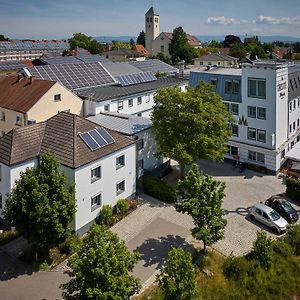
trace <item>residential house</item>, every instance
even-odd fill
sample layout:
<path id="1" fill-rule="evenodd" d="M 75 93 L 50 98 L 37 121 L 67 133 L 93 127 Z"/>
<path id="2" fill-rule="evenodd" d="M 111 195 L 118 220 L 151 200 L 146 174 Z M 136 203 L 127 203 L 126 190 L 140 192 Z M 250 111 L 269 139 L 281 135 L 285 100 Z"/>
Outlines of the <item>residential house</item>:
<path id="1" fill-rule="evenodd" d="M 25 126 L 44 121 L 61 111 L 68 111 L 82 116 L 83 102 L 81 99 L 59 83 L 54 81 L 37 79 L 33 77 L 25 78 L 21 75 L 10 76 L 0 79 L 0 137 L 14 128 Z"/>
<path id="2" fill-rule="evenodd" d="M 59 161 L 61 171 L 65 173 L 68 183 L 75 182 L 76 213 L 73 224 L 75 232 L 80 235 L 86 232 L 98 216 L 101 208 L 104 204 L 115 205 L 119 198 L 126 198 L 134 196 L 136 184 L 136 155 L 135 141 L 123 135 L 105 128 L 83 118 L 73 114 L 62 112 L 44 122 L 21 128 L 13 129 L 0 139 L 0 217 L 4 209 L 7 195 L 15 185 L 15 181 L 20 178 L 20 173 L 38 164 L 40 155 L 45 152 L 51 152 Z"/>
<path id="3" fill-rule="evenodd" d="M 146 56 L 134 50 L 123 48 L 115 49 L 115 50 L 107 51 L 102 53 L 103 56 L 113 62 L 123 62 L 131 60 L 142 59 Z"/>
<path id="4" fill-rule="evenodd" d="M 210 53 L 206 55 L 194 59 L 195 68 L 196 67 L 208 67 L 213 66 L 224 67 L 228 67 L 237 66 L 238 64 L 238 58 L 230 56 L 226 54 L 223 54 L 220 52 L 216 53 Z"/>
<path id="5" fill-rule="evenodd" d="M 151 128 L 152 123 L 150 119 L 142 117 L 120 113 L 103 113 L 103 112 L 95 116 L 88 117 L 89 120 L 94 122 L 102 126 L 123 134 L 131 138 L 136 141 L 136 172 L 137 178 L 141 177 L 144 173 L 144 171 L 151 171 L 159 166 L 163 163 L 163 157 L 157 158 L 156 155 L 157 151 L 156 142 L 153 134 Z"/>
<path id="6" fill-rule="evenodd" d="M 138 44 L 134 44 L 132 47 L 132 51 L 133 50 L 139 53 L 143 56 L 150 56 L 150 52 L 142 45 Z"/>
<path id="7" fill-rule="evenodd" d="M 272 173 L 277 173 L 287 157 L 297 159 L 299 152 L 295 153 L 294 148 L 298 148 L 298 143 L 300 139 L 300 65 L 292 63 L 272 61 L 273 60 L 257 60 L 251 63 L 243 63 L 241 69 L 227 68 L 214 68 L 204 71 L 197 71 L 191 72 L 189 85 L 195 86 L 202 80 L 213 85 L 216 92 L 223 98 L 228 110 L 232 113 L 235 118 L 235 123 L 232 128 L 232 136 L 228 143 L 228 151 L 226 158 L 232 159 L 237 157 L 243 162 L 262 167 Z"/>

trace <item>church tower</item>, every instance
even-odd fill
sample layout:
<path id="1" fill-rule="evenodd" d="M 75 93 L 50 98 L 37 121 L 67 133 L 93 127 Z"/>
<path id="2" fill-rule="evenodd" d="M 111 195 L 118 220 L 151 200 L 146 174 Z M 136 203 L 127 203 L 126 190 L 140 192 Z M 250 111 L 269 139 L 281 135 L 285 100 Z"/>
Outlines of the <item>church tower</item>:
<path id="1" fill-rule="evenodd" d="M 156 38 L 159 34 L 159 15 L 158 13 L 152 6 L 147 12 L 145 15 L 145 47 L 151 54 L 152 52 L 152 43 Z"/>

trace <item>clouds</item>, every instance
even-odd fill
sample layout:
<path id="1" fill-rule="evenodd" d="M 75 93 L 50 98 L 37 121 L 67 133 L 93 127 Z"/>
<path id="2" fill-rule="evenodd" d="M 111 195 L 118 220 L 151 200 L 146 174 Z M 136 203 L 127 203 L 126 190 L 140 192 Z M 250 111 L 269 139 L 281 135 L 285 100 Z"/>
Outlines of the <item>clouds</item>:
<path id="1" fill-rule="evenodd" d="M 259 16 L 255 21 L 254 19 L 254 23 L 258 24 L 277 25 L 300 25 L 300 16 L 294 17 L 285 17 L 277 18 L 269 16 Z"/>
<path id="2" fill-rule="evenodd" d="M 277 18 L 269 16 L 261 16 L 263 15 L 259 16 L 255 19 L 251 20 L 238 20 L 234 18 L 228 18 L 224 16 L 219 16 L 209 17 L 207 18 L 205 23 L 209 25 L 219 25 L 228 26 L 233 25 L 248 24 L 252 24 L 273 25 L 300 25 L 300 16 L 292 17 L 283 17 Z"/>

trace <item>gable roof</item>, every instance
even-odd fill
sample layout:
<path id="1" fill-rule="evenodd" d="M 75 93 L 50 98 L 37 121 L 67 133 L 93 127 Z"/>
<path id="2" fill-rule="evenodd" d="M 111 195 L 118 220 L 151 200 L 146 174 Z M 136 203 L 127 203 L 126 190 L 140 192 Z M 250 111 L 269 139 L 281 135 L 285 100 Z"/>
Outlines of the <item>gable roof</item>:
<path id="1" fill-rule="evenodd" d="M 134 46 L 133 44 L 132 50 L 134 50 L 142 54 L 148 56 L 146 55 L 150 55 L 150 53 L 143 45 L 139 44 L 135 44 Z"/>
<path id="2" fill-rule="evenodd" d="M 111 112 L 109 113 L 101 113 L 95 116 L 88 117 L 88 119 L 100 125 L 123 134 L 131 136 L 142 131 L 150 128 L 152 123 L 150 119 L 133 115 L 119 113 L 117 112 Z"/>
<path id="3" fill-rule="evenodd" d="M 204 61 L 216 61 L 214 60 L 222 61 L 226 61 L 230 62 L 234 60 L 238 60 L 238 58 L 230 56 L 226 54 L 218 53 L 212 53 L 205 55 L 195 59 L 197 60 Z"/>
<path id="4" fill-rule="evenodd" d="M 0 80 L 0 107 L 23 113 L 25 113 L 36 104 L 39 100 L 56 82 L 48 80 L 43 80 L 32 78 L 27 78 L 15 76 L 7 76 Z"/>
<path id="5" fill-rule="evenodd" d="M 200 46 L 201 44 L 197 37 L 189 34 L 187 32 L 187 37 L 188 43 L 192 46 Z M 165 35 L 171 40 L 172 40 L 173 34 L 172 32 L 161 32 Z"/>
<path id="6" fill-rule="evenodd" d="M 151 6 L 149 10 L 146 12 L 145 16 L 150 16 L 154 15 L 159 16 L 158 12 L 155 10 L 153 6 Z"/>
<path id="7" fill-rule="evenodd" d="M 134 143 L 132 140 L 114 131 L 108 130 L 115 142 L 92 152 L 80 137 L 79 134 L 99 127 L 99 125 L 76 115 L 64 112 L 62 112 L 44 122 L 32 125 L 14 129 L 5 135 L 0 139 L 0 162 L 9 165 L 14 165 L 36 157 L 45 152 L 52 152 L 61 164 L 71 168 L 77 168 L 91 162 L 124 148 Z"/>

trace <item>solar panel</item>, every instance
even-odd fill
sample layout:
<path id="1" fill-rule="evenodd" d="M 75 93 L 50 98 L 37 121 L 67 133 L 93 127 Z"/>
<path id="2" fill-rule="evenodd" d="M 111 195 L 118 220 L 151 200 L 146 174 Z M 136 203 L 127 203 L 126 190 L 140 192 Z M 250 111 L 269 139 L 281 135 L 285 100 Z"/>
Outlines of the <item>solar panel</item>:
<path id="1" fill-rule="evenodd" d="M 0 50 L 6 51 L 10 50 L 15 51 L 38 50 L 61 50 L 61 51 L 69 49 L 69 43 L 62 41 L 4 41 L 0 42 Z"/>
<path id="2" fill-rule="evenodd" d="M 57 81 L 72 90 L 86 87 L 106 85 L 115 83 L 114 79 L 103 67 L 100 63 L 79 63 L 75 64 L 65 64 L 51 65 L 37 66 L 30 69 L 31 75 L 37 78 L 42 79 Z"/>
<path id="3" fill-rule="evenodd" d="M 10 70 L 19 70 L 26 67 L 27 66 L 23 63 L 19 61 L 9 61 L 5 62 L 0 62 L 0 69 L 1 71 Z"/>
<path id="4" fill-rule="evenodd" d="M 179 70 L 174 67 L 169 65 L 157 59 L 148 59 L 150 60 L 138 61 L 130 61 L 129 63 L 133 66 L 139 69 L 144 72 L 151 72 L 154 74 L 158 72 L 160 72 L 173 73 L 178 71 Z"/>
<path id="5" fill-rule="evenodd" d="M 105 64 L 109 64 L 112 62 L 110 61 L 104 57 L 97 54 L 91 55 L 81 54 L 75 57 L 75 58 L 85 63 L 100 62 Z"/>
<path id="6" fill-rule="evenodd" d="M 158 79 L 152 74 L 154 73 L 151 72 L 140 72 L 142 73 L 132 74 L 120 75 L 115 78 L 119 81 L 118 82 L 123 86 L 126 86 L 136 84 L 154 81 Z"/>
<path id="7" fill-rule="evenodd" d="M 81 134 L 79 134 L 81 138 L 88 147 L 93 151 L 99 149 L 103 147 L 111 144 L 115 142 L 115 141 L 105 128 L 101 127 L 100 127 Z"/>
<path id="8" fill-rule="evenodd" d="M 57 56 L 55 57 L 44 57 L 40 58 L 41 61 L 48 65 L 64 64 L 77 63 L 84 63 L 80 60 L 79 60 L 72 56 Z"/>

